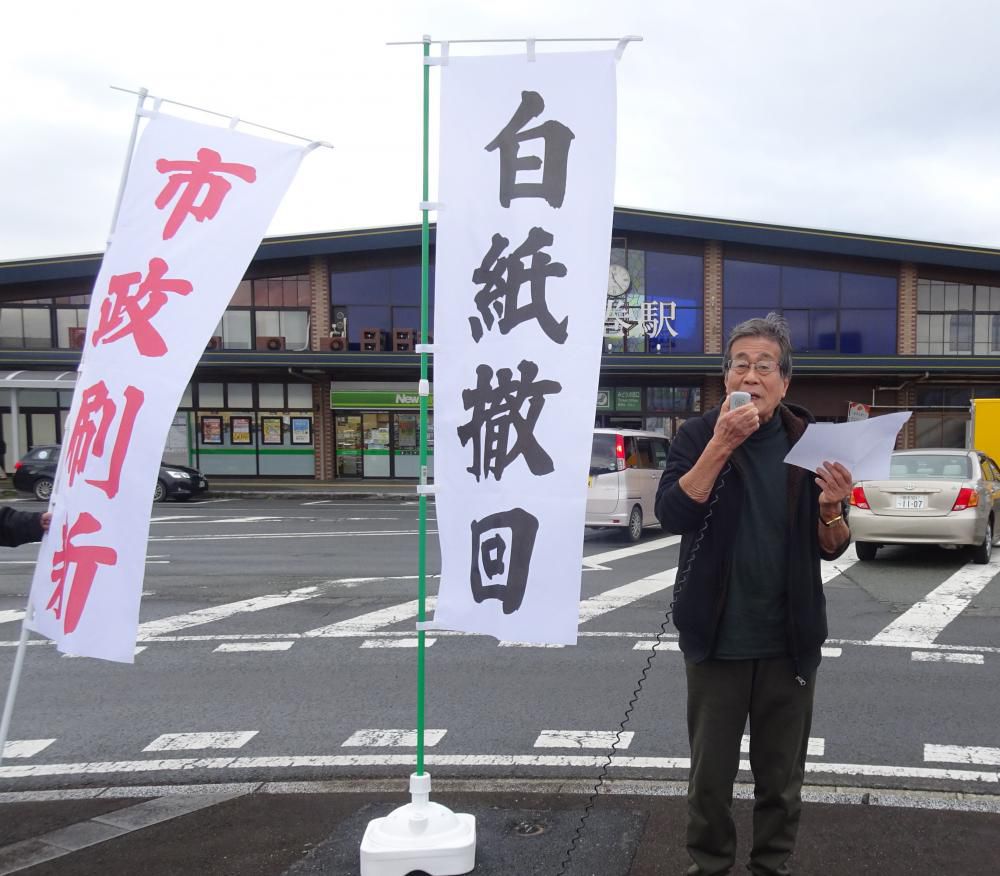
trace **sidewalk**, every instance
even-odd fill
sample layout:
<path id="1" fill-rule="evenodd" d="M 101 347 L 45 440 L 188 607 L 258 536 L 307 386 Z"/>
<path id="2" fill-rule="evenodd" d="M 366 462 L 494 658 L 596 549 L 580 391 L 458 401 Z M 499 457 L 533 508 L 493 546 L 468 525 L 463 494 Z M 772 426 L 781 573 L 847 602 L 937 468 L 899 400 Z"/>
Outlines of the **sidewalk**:
<path id="1" fill-rule="evenodd" d="M 142 789 L 94 789 L 86 799 L 10 802 L 16 795 L 0 795 L 0 872 L 29 876 L 166 876 L 208 874 L 215 876 L 295 876 L 359 874 L 360 843 L 366 824 L 408 801 L 405 779 L 391 781 L 282 783 Z M 1000 858 L 1000 797 L 958 800 L 958 796 L 871 792 L 864 804 L 862 792 L 812 788 L 808 792 L 794 864 L 797 876 L 938 876 L 995 876 Z M 546 782 L 436 781 L 431 800 L 477 817 L 476 875 L 483 876 L 557 876 L 586 803 L 585 782 Z M 614 793 L 598 798 L 564 876 L 682 876 L 688 863 L 683 847 L 685 804 L 682 786 L 669 782 L 615 783 Z M 752 802 L 741 798 L 735 805 L 740 841 L 738 862 L 746 861 Z M 962 805 L 984 811 L 958 811 Z"/>

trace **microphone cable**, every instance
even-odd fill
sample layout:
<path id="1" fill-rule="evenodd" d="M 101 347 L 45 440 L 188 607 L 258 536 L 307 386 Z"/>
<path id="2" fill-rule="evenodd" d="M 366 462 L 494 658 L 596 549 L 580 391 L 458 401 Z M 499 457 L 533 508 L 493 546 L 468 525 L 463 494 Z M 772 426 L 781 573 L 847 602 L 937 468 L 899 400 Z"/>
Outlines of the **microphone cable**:
<path id="1" fill-rule="evenodd" d="M 700 529 L 696 537 L 684 569 L 675 579 L 673 597 L 660 625 L 655 641 L 635 686 L 614 740 L 598 775 L 597 780 L 585 806 L 556 876 L 564 876 L 580 841 L 587 822 L 618 748 L 621 738 L 636 706 L 654 659 L 662 643 L 679 597 L 682 591 L 704 537 L 707 532 L 710 519 L 725 483 L 725 479 L 732 467 L 728 461 L 719 478 Z"/>

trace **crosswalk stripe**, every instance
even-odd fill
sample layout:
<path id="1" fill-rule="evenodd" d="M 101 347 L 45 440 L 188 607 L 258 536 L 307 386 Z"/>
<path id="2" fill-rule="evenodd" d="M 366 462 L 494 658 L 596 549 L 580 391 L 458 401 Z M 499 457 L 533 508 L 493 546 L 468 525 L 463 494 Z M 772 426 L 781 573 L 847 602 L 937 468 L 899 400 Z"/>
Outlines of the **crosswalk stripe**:
<path id="1" fill-rule="evenodd" d="M 144 748 L 143 752 L 158 751 L 225 749 L 236 749 L 241 748 L 255 736 L 259 731 L 222 731 L 220 732 L 198 732 L 161 734 Z"/>
<path id="2" fill-rule="evenodd" d="M 962 613 L 974 597 L 984 589 L 999 571 L 997 565 L 992 563 L 985 565 L 968 565 L 964 566 L 888 625 L 870 641 L 875 645 L 903 645 L 917 648 L 933 642 L 953 620 Z"/>
<path id="3" fill-rule="evenodd" d="M 407 602 L 380 609 L 305 632 L 302 637 L 338 637 L 363 636 L 375 631 L 382 627 L 401 622 L 417 616 L 419 609 L 419 600 L 412 600 Z M 433 611 L 436 604 L 436 597 L 428 596 L 425 603 L 427 612 Z"/>
<path id="4" fill-rule="evenodd" d="M 624 751 L 630 746 L 635 734 L 631 731 L 596 731 L 574 730 L 542 730 L 532 746 L 536 748 L 610 749 L 617 739 L 616 751 Z"/>
<path id="5" fill-rule="evenodd" d="M 913 651 L 911 655 L 911 661 L 916 662 L 944 662 L 979 665 L 984 665 L 984 658 L 982 654 L 964 653 L 932 652 Z"/>
<path id="6" fill-rule="evenodd" d="M 54 738 L 52 739 L 8 740 L 3 747 L 3 759 L 12 758 L 29 758 L 39 753 L 56 741 Z"/>
<path id="7" fill-rule="evenodd" d="M 807 744 L 807 756 L 822 757 L 825 753 L 825 739 L 821 737 L 809 737 Z M 741 753 L 748 753 L 750 749 L 750 735 L 744 735 L 741 739 L 741 745 L 740 749 Z"/>
<path id="8" fill-rule="evenodd" d="M 582 624 L 618 608 L 625 606 L 637 600 L 669 588 L 673 586 L 677 569 L 669 569 L 603 592 L 585 600 L 580 604 L 579 621 Z"/>
<path id="9" fill-rule="evenodd" d="M 12 610 L 4 610 L 0 612 L 0 624 L 10 623 L 23 620 L 25 613 L 24 611 Z"/>
<path id="10" fill-rule="evenodd" d="M 936 762 L 970 764 L 989 766 L 1000 766 L 1000 748 L 992 747 L 940 745 L 936 744 L 924 744 L 924 762 Z"/>
<path id="11" fill-rule="evenodd" d="M 363 729 L 355 732 L 342 743 L 340 747 L 404 747 L 415 748 L 417 744 L 417 732 L 412 729 Z M 433 747 L 437 745 L 448 731 L 441 729 L 424 729 L 424 747 Z"/>

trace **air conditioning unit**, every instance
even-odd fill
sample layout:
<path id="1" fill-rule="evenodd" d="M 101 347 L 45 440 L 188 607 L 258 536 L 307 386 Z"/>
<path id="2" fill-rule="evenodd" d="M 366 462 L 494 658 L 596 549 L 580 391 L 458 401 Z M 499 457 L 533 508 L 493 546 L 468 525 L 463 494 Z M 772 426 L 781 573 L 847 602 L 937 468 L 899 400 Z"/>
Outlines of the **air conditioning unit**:
<path id="1" fill-rule="evenodd" d="M 348 339 L 345 337 L 339 336 L 335 336 L 328 339 L 329 350 L 335 352 L 348 351 Z"/>
<path id="2" fill-rule="evenodd" d="M 384 332 L 378 328 L 366 328 L 361 330 L 361 335 L 360 350 L 367 352 L 381 352 L 384 348 Z"/>
<path id="3" fill-rule="evenodd" d="M 209 340 L 206 346 L 206 351 L 220 351 L 222 348 L 222 340 L 221 336 L 212 336 Z"/>
<path id="4" fill-rule="evenodd" d="M 415 332 L 413 329 L 394 329 L 392 333 L 392 347 L 393 351 L 402 352 L 413 352 Z"/>
<path id="5" fill-rule="evenodd" d="M 282 336 L 257 336 L 256 341 L 256 350 L 280 351 L 285 349 L 285 338 Z"/>
<path id="6" fill-rule="evenodd" d="M 86 327 L 69 327 L 68 331 L 69 347 L 72 349 L 83 350 L 86 340 Z"/>

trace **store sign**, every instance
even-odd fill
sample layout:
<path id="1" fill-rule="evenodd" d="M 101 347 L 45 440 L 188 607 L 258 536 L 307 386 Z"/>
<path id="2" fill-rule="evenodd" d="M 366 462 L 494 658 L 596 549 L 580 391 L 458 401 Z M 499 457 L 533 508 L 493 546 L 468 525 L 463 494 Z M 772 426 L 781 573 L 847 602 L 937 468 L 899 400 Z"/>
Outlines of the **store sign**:
<path id="1" fill-rule="evenodd" d="M 597 402 L 596 406 L 598 411 L 607 411 L 612 409 L 611 390 L 607 389 L 599 389 L 597 395 Z"/>
<path id="2" fill-rule="evenodd" d="M 642 410 L 642 390 L 639 388 L 615 388 L 615 410 L 622 411 L 637 412 Z"/>
<path id="3" fill-rule="evenodd" d="M 615 53 L 559 53 L 524 56 L 451 57 L 441 69 L 441 161 L 436 257 L 435 348 L 435 501 L 441 552 L 441 577 L 433 627 L 489 634 L 503 640 L 540 644 L 574 644 L 577 639 L 586 494 L 600 359 L 612 225 L 615 146 Z"/>
<path id="4" fill-rule="evenodd" d="M 659 337 L 665 332 L 669 337 L 676 338 L 679 334 L 674 325 L 677 318 L 677 305 L 675 301 L 649 300 L 636 305 L 630 305 L 624 297 L 608 297 L 605 315 L 605 335 L 612 335 L 626 333 L 632 334 L 637 333 L 653 338 Z"/>
<path id="5" fill-rule="evenodd" d="M 405 390 L 342 391 L 331 390 L 331 409 L 410 409 L 419 407 L 419 395 L 412 390 Z M 433 395 L 428 398 L 429 408 L 433 403 Z"/>

